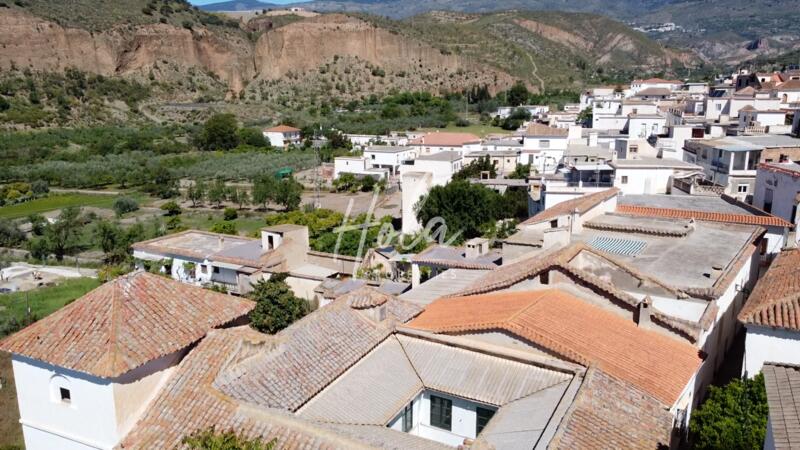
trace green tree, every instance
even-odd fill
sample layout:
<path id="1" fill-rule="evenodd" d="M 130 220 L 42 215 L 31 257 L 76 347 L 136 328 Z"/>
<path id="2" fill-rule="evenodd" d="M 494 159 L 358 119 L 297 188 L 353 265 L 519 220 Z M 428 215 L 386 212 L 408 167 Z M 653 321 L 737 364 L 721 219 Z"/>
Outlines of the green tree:
<path id="1" fill-rule="evenodd" d="M 113 204 L 113 208 L 115 212 L 118 217 L 130 212 L 133 212 L 139 209 L 138 203 L 133 199 L 129 197 L 119 197 Z"/>
<path id="2" fill-rule="evenodd" d="M 763 374 L 759 374 L 751 379 L 736 379 L 723 387 L 710 387 L 707 400 L 692 413 L 690 425 L 690 438 L 693 448 L 707 450 L 755 450 L 763 447 L 769 411 Z"/>
<path id="3" fill-rule="evenodd" d="M 218 222 L 213 225 L 210 230 L 211 232 L 232 235 L 237 235 L 238 231 L 235 222 L 227 221 Z"/>
<path id="4" fill-rule="evenodd" d="M 95 224 L 94 236 L 96 241 L 104 253 L 104 259 L 107 264 L 118 264 L 124 262 L 129 256 L 129 244 L 128 235 L 117 225 L 105 220 L 101 220 Z"/>
<path id="5" fill-rule="evenodd" d="M 228 150 L 236 147 L 239 143 L 238 126 L 236 118 L 233 114 L 216 114 L 205 122 L 196 139 L 196 143 L 198 147 L 204 150 Z"/>
<path id="6" fill-rule="evenodd" d="M 242 209 L 244 205 L 250 202 L 249 194 L 245 189 L 233 188 L 230 194 L 230 200 L 238 205 L 239 209 Z"/>
<path id="7" fill-rule="evenodd" d="M 530 93 L 525 85 L 519 80 L 507 93 L 507 100 L 510 106 L 518 106 L 527 103 L 530 96 Z"/>
<path id="8" fill-rule="evenodd" d="M 21 245 L 25 240 L 25 234 L 19 230 L 17 226 L 12 221 L 5 219 L 0 219 L 0 246 L 7 247 L 15 247 Z"/>
<path id="9" fill-rule="evenodd" d="M 224 180 L 218 179 L 209 187 L 207 196 L 210 203 L 217 203 L 217 207 L 221 207 L 222 202 L 226 199 L 227 189 Z"/>
<path id="10" fill-rule="evenodd" d="M 256 439 L 248 439 L 238 435 L 232 431 L 218 432 L 213 428 L 207 430 L 196 432 L 189 436 L 183 439 L 183 444 L 192 450 L 274 450 L 277 441 L 274 439 L 268 442 L 263 442 Z"/>
<path id="11" fill-rule="evenodd" d="M 256 128 L 242 128 L 237 131 L 239 144 L 241 144 L 264 149 L 270 147 L 270 143 L 265 137 L 262 131 Z"/>
<path id="12" fill-rule="evenodd" d="M 198 203 L 202 201 L 205 197 L 206 193 L 206 188 L 205 184 L 202 180 L 198 180 L 188 187 L 186 196 L 188 200 L 192 201 L 192 207 L 196 207 Z"/>
<path id="13" fill-rule="evenodd" d="M 252 200 L 254 204 L 262 205 L 265 210 L 267 209 L 267 204 L 274 199 L 275 195 L 277 181 L 274 177 L 268 176 L 263 176 L 253 181 L 253 185 Z"/>
<path id="14" fill-rule="evenodd" d="M 31 233 L 35 236 L 43 236 L 44 232 L 47 222 L 46 218 L 40 214 L 30 214 L 27 219 L 31 225 Z"/>
<path id="15" fill-rule="evenodd" d="M 482 172 L 489 172 L 490 178 L 495 178 L 497 175 L 495 167 L 489 155 L 485 155 L 471 162 L 453 175 L 453 180 L 458 180 L 475 179 L 480 178 Z"/>
<path id="16" fill-rule="evenodd" d="M 44 261 L 50 254 L 50 247 L 48 242 L 46 238 L 40 237 L 35 237 L 29 241 L 27 246 L 32 258 L 40 261 Z"/>
<path id="17" fill-rule="evenodd" d="M 65 255 L 70 252 L 77 246 L 81 225 L 79 218 L 80 213 L 80 209 L 76 207 L 69 207 L 62 210 L 54 223 L 50 224 L 46 227 L 44 235 L 47 240 L 50 252 L 55 254 L 57 260 L 62 261 Z"/>
<path id="18" fill-rule="evenodd" d="M 436 220 L 443 220 L 446 227 L 446 236 L 450 238 L 455 237 L 457 242 L 482 235 L 482 225 L 504 218 L 504 203 L 500 194 L 486 187 L 463 180 L 455 180 L 444 186 L 436 186 L 414 206 L 417 218 L 424 226 Z"/>
<path id="19" fill-rule="evenodd" d="M 224 209 L 223 215 L 223 219 L 226 221 L 232 221 L 237 219 L 238 217 L 238 213 L 236 209 L 231 207 L 228 207 Z"/>
<path id="20" fill-rule="evenodd" d="M 275 194 L 274 198 L 275 202 L 284 207 L 286 211 L 296 210 L 300 205 L 302 198 L 303 186 L 293 178 L 286 178 L 278 182 L 275 190 Z"/>
<path id="21" fill-rule="evenodd" d="M 593 109 L 590 107 L 581 111 L 577 116 L 576 123 L 586 126 L 591 126 L 593 119 Z"/>
<path id="22" fill-rule="evenodd" d="M 165 211 L 167 216 L 176 216 L 181 214 L 182 210 L 176 201 L 170 201 L 163 204 L 160 208 L 161 210 Z"/>
<path id="23" fill-rule="evenodd" d="M 531 168 L 531 164 L 521 164 L 517 163 L 513 172 L 507 176 L 507 178 L 514 179 L 525 179 L 529 176 Z"/>
<path id="24" fill-rule="evenodd" d="M 287 327 L 297 320 L 309 313 L 308 303 L 303 299 L 296 297 L 285 281 L 287 274 L 273 274 L 268 281 L 260 281 L 254 286 L 254 290 L 250 293 L 249 298 L 257 303 L 249 315 L 251 327 L 261 332 L 273 334 Z"/>

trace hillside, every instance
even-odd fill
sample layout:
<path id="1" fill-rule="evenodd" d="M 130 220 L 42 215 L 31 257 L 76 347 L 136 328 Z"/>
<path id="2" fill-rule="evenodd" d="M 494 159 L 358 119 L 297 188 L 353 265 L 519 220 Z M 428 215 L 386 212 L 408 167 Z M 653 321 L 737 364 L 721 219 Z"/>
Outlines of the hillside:
<path id="1" fill-rule="evenodd" d="M 569 0 L 548 1 L 544 0 L 351 0 L 319 0 L 295 5 L 308 9 L 327 12 L 359 12 L 401 19 L 437 10 L 476 13 L 496 12 L 503 10 L 552 10 L 600 14 L 638 26 L 657 26 L 666 23 L 674 23 L 680 28 L 668 32 L 660 31 L 651 33 L 650 37 L 675 47 L 693 49 L 710 62 L 733 63 L 761 55 L 775 54 L 800 47 L 800 10 L 796 0 L 763 0 L 754 2 L 746 0 Z M 203 8 L 215 9 L 214 4 Z"/>
<path id="2" fill-rule="evenodd" d="M 493 93 L 507 88 L 520 79 L 534 89 L 579 89 L 587 83 L 623 81 L 633 76 L 671 73 L 692 62 L 689 55 L 668 49 L 620 23 L 596 15 L 552 12 L 468 14 L 434 12 L 399 21 L 366 15 L 322 14 L 251 14 L 232 17 L 197 10 L 181 0 L 105 0 L 100 8 L 91 0 L 56 1 L 52 0 L 0 8 L 0 88 L 9 95 L 12 108 L 0 117 L 27 126 L 84 121 L 176 119 L 200 121 L 209 109 L 223 108 L 260 121 L 283 112 L 334 106 L 397 90 L 423 90 L 438 94 L 484 85 Z M 66 80 L 50 76 L 70 71 Z M 110 83 L 118 78 L 128 84 Z"/>

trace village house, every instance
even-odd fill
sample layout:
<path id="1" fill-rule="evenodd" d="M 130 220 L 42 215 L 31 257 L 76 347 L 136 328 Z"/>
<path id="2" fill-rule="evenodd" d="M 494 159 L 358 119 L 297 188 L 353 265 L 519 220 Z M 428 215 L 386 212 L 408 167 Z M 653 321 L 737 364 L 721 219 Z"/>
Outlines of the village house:
<path id="1" fill-rule="evenodd" d="M 328 279 L 354 275 L 361 260 L 348 256 L 310 250 L 308 230 L 306 226 L 286 224 L 266 227 L 261 230 L 261 238 L 257 239 L 191 230 L 134 244 L 133 248 L 138 267 L 155 264 L 159 265 L 162 271 L 176 280 L 199 286 L 214 286 L 224 288 L 229 294 L 244 295 L 251 292 L 253 285 L 259 281 L 269 279 L 274 273 L 287 273 L 286 282 L 296 295 L 324 307 L 325 301 L 315 292 L 315 288 Z"/>
<path id="2" fill-rule="evenodd" d="M 755 191 L 753 195 L 753 206 L 775 215 L 797 226 L 798 222 L 797 209 L 800 202 L 800 164 L 790 161 L 763 163 L 758 166 L 755 185 Z"/>
<path id="3" fill-rule="evenodd" d="M 720 138 L 699 140 L 691 139 L 686 141 L 684 151 L 684 160 L 702 166 L 708 180 L 725 188 L 725 193 L 743 199 L 754 192 L 758 163 L 763 162 L 767 163 L 789 159 L 800 159 L 800 140 L 786 135 L 756 135 L 754 136 L 728 136 Z"/>
<path id="4" fill-rule="evenodd" d="M 113 449 L 135 426 L 144 411 L 162 391 L 178 369 L 178 365 L 192 347 L 214 328 L 241 323 L 256 304 L 248 300 L 229 296 L 144 272 L 136 272 L 120 277 L 99 287 L 56 312 L 1 341 L 0 350 L 11 353 L 25 447 L 30 450 L 65 449 Z"/>
<path id="5" fill-rule="evenodd" d="M 374 164 L 372 159 L 365 155 L 361 156 L 340 156 L 334 158 L 334 169 L 333 178 L 338 179 L 344 174 L 349 174 L 353 175 L 357 178 L 372 177 L 378 180 L 389 178 L 392 169 L 379 166 Z"/>
<path id="6" fill-rule="evenodd" d="M 481 151 L 471 152 L 464 155 L 463 162 L 465 166 L 482 159 L 488 159 L 496 171 L 498 175 L 503 176 L 512 173 L 515 169 L 522 154 L 521 150 Z"/>
<path id="7" fill-rule="evenodd" d="M 738 318 L 746 330 L 744 358 L 742 369 L 743 375 L 752 377 L 761 372 L 763 364 L 769 362 L 800 364 L 800 318 L 794 312 L 800 308 L 800 289 L 797 282 L 800 278 L 800 251 L 796 247 L 796 243 L 791 243 L 788 247 L 780 252 L 753 290 Z"/>
<path id="8" fill-rule="evenodd" d="M 400 168 L 404 161 L 412 160 L 416 158 L 417 154 L 413 148 L 405 146 L 383 146 L 373 145 L 364 149 L 363 154 L 366 159 L 369 166 L 374 169 L 387 169 L 390 176 L 395 176 L 399 174 Z"/>
<path id="9" fill-rule="evenodd" d="M 401 188 L 402 194 L 401 198 L 402 230 L 403 234 L 412 234 L 422 229 L 426 224 L 420 224 L 415 217 L 414 205 L 434 187 L 447 184 L 455 173 L 462 169 L 464 165 L 464 159 L 461 152 L 453 151 L 445 151 L 419 156 L 415 160 L 406 161 L 401 167 Z"/>
<path id="10" fill-rule="evenodd" d="M 623 347 L 654 362 L 626 370 L 612 359 L 599 365 L 592 363 L 600 353 L 585 353 L 568 342 L 564 348 L 545 346 L 552 353 L 493 339 L 481 329 L 464 336 L 450 336 L 447 328 L 429 332 L 446 316 L 437 302 L 429 316 L 420 307 L 365 286 L 352 291 L 274 335 L 261 334 L 246 326 L 212 329 L 241 319 L 254 305 L 250 302 L 193 287 L 143 272 L 110 283 L 3 342 L 0 348 L 13 353 L 16 363 L 43 360 L 43 377 L 17 375 L 24 418 L 32 419 L 25 446 L 32 450 L 56 448 L 117 448 L 134 449 L 178 447 L 185 436 L 208 429 L 231 430 L 242 436 L 311 448 L 396 448 L 441 449 L 468 444 L 477 448 L 540 448 L 565 449 L 593 447 L 611 435 L 655 448 L 673 443 L 673 421 L 667 403 L 679 393 L 679 386 L 702 362 L 691 346 L 634 325 L 562 292 L 542 290 L 524 304 L 509 304 L 535 316 L 555 313 L 553 307 L 570 310 L 575 330 L 586 325 L 589 317 L 603 316 L 594 334 L 609 349 Z M 109 366 L 124 374 L 141 371 L 163 354 L 176 355 L 161 373 L 129 387 L 114 379 L 86 385 L 102 395 L 93 400 L 78 379 L 94 371 L 104 378 Z M 600 440 L 589 424 L 603 416 L 605 434 Z M 477 301 L 475 305 L 496 315 L 508 310 Z M 126 346 L 104 344 L 111 335 L 138 351 L 131 354 Z M 41 405 L 44 416 L 31 416 L 26 405 Z M 139 283 L 162 283 L 156 296 Z M 99 311 L 112 316 L 105 324 L 95 320 Z M 118 322 L 133 313 L 147 320 Z M 50 370 L 68 373 L 70 378 L 52 377 Z M 626 331 L 609 340 L 611 328 Z M 450 318 L 462 321 L 471 311 Z M 552 327 L 541 331 L 557 336 Z M 79 335 L 69 329 L 80 324 Z M 99 420 L 85 420 L 93 412 Z"/>
<path id="11" fill-rule="evenodd" d="M 480 150 L 481 140 L 478 136 L 470 133 L 450 132 L 441 132 L 437 131 L 425 134 L 417 138 L 410 140 L 408 144 L 415 151 L 417 156 L 430 155 L 441 152 L 457 152 L 463 155 L 470 152 Z"/>
<path id="12" fill-rule="evenodd" d="M 637 95 L 642 91 L 646 89 L 662 89 L 671 92 L 680 90 L 683 85 L 683 82 L 679 80 L 667 80 L 659 78 L 652 78 L 648 79 L 638 79 L 631 81 L 630 88 L 626 93 L 628 97 Z"/>
<path id="13" fill-rule="evenodd" d="M 524 133 L 521 160 L 526 164 L 530 164 L 541 173 L 548 173 L 554 171 L 558 164 L 560 162 L 567 147 L 570 136 L 570 130 L 566 129 L 552 127 L 535 122 L 531 122 L 527 127 Z M 580 134 L 574 137 L 580 138 Z M 577 128 L 574 130 L 578 131 L 581 129 Z"/>
<path id="14" fill-rule="evenodd" d="M 274 127 L 264 129 L 263 132 L 264 137 L 268 140 L 273 147 L 281 148 L 285 148 L 292 145 L 296 146 L 300 144 L 301 140 L 301 130 L 297 128 L 286 125 L 279 125 Z"/>

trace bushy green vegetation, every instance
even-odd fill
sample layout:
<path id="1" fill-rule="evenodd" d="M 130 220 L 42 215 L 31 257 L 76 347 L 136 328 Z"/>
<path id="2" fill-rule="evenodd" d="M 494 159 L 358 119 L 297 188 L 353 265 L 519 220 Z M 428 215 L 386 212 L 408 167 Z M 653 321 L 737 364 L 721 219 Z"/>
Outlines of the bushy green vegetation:
<path id="1" fill-rule="evenodd" d="M 75 193 L 73 194 L 51 194 L 45 197 L 21 203 L 0 207 L 0 218 L 13 219 L 23 218 L 32 214 L 39 214 L 64 208 L 74 206 L 84 207 L 89 206 L 104 208 L 111 208 L 117 197 L 112 195 L 105 195 L 83 194 Z"/>
<path id="2" fill-rule="evenodd" d="M 273 450 L 278 440 L 273 440 L 266 442 L 256 439 L 248 439 L 241 436 L 232 431 L 217 431 L 213 428 L 203 431 L 197 432 L 183 439 L 183 444 L 188 448 L 192 450 Z"/>
<path id="3" fill-rule="evenodd" d="M 446 237 L 456 243 L 479 236 L 500 237 L 510 231 L 510 227 L 505 224 L 498 226 L 498 222 L 507 220 L 527 217 L 527 190 L 509 189 L 502 195 L 489 188 L 463 180 L 454 180 L 444 186 L 437 186 L 431 189 L 427 196 L 421 198 L 414 206 L 417 219 L 425 226 L 437 224 Z"/>
<path id="4" fill-rule="evenodd" d="M 272 274 L 268 281 L 261 280 L 255 285 L 253 291 L 247 296 L 256 303 L 256 307 L 249 313 L 250 326 L 260 332 L 273 334 L 287 327 L 310 312 L 309 304 L 306 300 L 296 297 L 285 281 L 287 274 Z"/>
<path id="5" fill-rule="evenodd" d="M 0 78 L 0 123 L 23 125 L 35 128 L 44 126 L 70 123 L 78 115 L 92 116 L 99 121 L 108 119 L 102 115 L 105 108 L 105 102 L 122 101 L 131 109 L 151 95 L 150 87 L 137 82 L 119 77 L 107 77 L 100 75 L 88 74 L 77 69 L 71 68 L 63 72 L 33 72 L 28 70 L 4 72 Z"/>
<path id="6" fill-rule="evenodd" d="M 709 388 L 708 398 L 692 413 L 690 427 L 690 440 L 693 448 L 705 450 L 757 450 L 763 447 L 766 432 L 769 409 L 763 374 L 759 374 L 751 379 L 736 379 L 723 387 L 713 386 Z"/>

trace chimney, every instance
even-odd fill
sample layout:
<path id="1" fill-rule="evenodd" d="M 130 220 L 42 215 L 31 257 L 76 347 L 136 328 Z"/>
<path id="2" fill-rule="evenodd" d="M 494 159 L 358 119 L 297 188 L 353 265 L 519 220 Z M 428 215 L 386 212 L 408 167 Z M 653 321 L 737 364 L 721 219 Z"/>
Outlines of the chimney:
<path id="1" fill-rule="evenodd" d="M 218 243 L 218 250 L 222 250 L 224 245 L 224 236 L 219 236 Z"/>
<path id="2" fill-rule="evenodd" d="M 796 231 L 792 230 L 787 232 L 782 250 L 792 250 L 798 248 L 797 244 L 797 240 Z"/>
<path id="3" fill-rule="evenodd" d="M 651 311 L 652 301 L 650 296 L 646 296 L 638 305 L 638 314 L 637 323 L 639 327 L 646 327 L 650 325 L 651 321 Z"/>
<path id="4" fill-rule="evenodd" d="M 469 259 L 474 259 L 487 253 L 489 248 L 489 241 L 484 238 L 474 238 L 466 242 L 465 257 Z"/>

